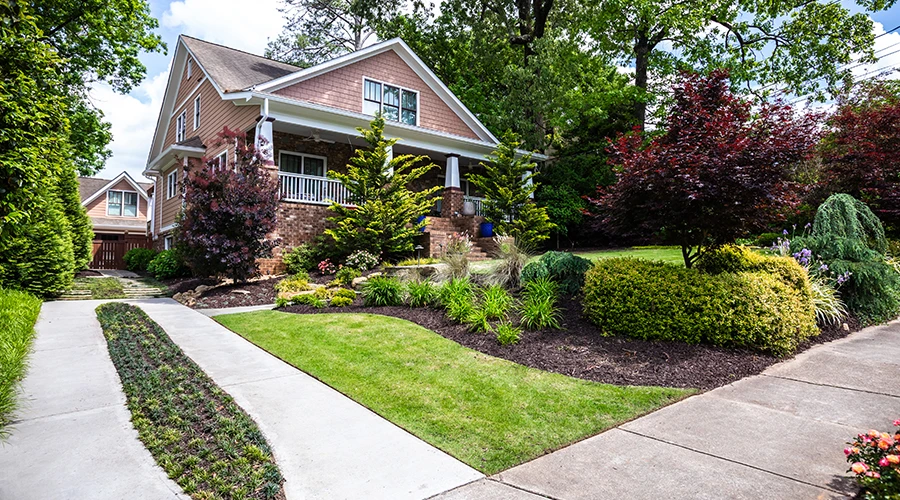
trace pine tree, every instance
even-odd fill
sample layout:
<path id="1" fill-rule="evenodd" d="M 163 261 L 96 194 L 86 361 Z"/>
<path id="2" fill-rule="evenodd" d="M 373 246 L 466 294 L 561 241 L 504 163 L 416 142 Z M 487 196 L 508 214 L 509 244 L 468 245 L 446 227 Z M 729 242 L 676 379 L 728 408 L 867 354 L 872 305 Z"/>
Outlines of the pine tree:
<path id="1" fill-rule="evenodd" d="M 398 155 L 388 161 L 388 151 L 399 139 L 386 139 L 383 134 L 384 119 L 378 115 L 371 123 L 369 129 L 358 128 L 362 138 L 368 143 L 369 148 L 359 148 L 347 167 L 347 174 L 334 171 L 327 172 L 329 177 L 341 181 L 350 194 L 350 201 L 356 206 L 348 207 L 333 202 L 329 209 L 336 214 L 328 219 L 334 226 L 325 232 L 335 240 L 338 247 L 349 253 L 356 250 L 365 250 L 388 260 L 410 254 L 413 250 L 414 238 L 425 223 L 415 223 L 417 218 L 429 212 L 433 202 L 432 197 L 440 187 L 435 187 L 420 191 L 411 191 L 408 187 L 436 166 L 426 156 Z"/>

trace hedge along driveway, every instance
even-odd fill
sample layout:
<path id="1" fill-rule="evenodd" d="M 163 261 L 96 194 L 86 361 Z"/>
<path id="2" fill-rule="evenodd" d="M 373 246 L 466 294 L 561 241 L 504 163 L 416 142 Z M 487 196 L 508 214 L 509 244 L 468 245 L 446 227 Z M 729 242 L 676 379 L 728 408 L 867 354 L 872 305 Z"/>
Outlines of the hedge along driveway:
<path id="1" fill-rule="evenodd" d="M 577 379 L 522 366 L 465 348 L 418 325 L 397 318 L 365 314 L 327 314 L 303 315 L 269 311 L 216 316 L 217 321 L 273 354 L 331 386 L 422 439 L 484 473 L 490 475 L 609 428 L 687 396 L 692 390 L 649 387 L 620 387 Z"/>

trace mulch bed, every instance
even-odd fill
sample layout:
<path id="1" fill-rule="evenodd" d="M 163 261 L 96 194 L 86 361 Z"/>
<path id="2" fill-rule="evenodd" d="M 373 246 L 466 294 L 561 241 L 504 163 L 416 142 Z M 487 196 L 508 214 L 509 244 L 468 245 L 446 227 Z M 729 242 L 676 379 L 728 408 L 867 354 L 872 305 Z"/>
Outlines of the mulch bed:
<path id="1" fill-rule="evenodd" d="M 274 286 L 281 278 L 272 278 L 241 284 L 225 285 L 210 290 L 200 297 L 194 307 L 195 309 L 218 308 L 274 304 L 276 296 Z"/>
<path id="2" fill-rule="evenodd" d="M 648 385 L 687 388 L 712 389 L 761 372 L 781 359 L 755 351 L 671 342 L 655 342 L 616 337 L 602 337 L 595 326 L 583 319 L 580 304 L 571 298 L 560 302 L 563 311 L 562 330 L 524 331 L 519 344 L 501 347 L 492 335 L 469 333 L 464 326 L 449 320 L 442 310 L 430 308 L 386 307 L 364 307 L 358 299 L 349 307 L 316 309 L 302 304 L 279 309 L 286 312 L 306 314 L 327 313 L 369 313 L 397 317 L 416 323 L 460 344 L 487 354 L 532 367 L 588 380 L 619 385 Z M 850 333 L 838 325 L 824 329 L 819 336 L 804 343 L 800 350 L 845 336 Z M 859 324 L 851 318 L 848 323 L 852 332 L 859 329 Z"/>

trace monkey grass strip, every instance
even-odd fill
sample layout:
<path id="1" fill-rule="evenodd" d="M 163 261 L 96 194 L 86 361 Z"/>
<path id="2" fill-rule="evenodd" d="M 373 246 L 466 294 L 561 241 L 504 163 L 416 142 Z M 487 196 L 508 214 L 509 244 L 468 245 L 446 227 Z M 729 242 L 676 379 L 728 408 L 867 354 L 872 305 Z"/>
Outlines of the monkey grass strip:
<path id="1" fill-rule="evenodd" d="M 283 478 L 275 462 L 268 444 L 252 419 L 189 358 L 172 341 L 161 327 L 150 319 L 140 308 L 122 303 L 108 303 L 97 307 L 97 315 L 107 341 L 110 355 L 121 379 L 134 425 L 141 440 L 167 474 L 195 499 L 283 499 Z"/>

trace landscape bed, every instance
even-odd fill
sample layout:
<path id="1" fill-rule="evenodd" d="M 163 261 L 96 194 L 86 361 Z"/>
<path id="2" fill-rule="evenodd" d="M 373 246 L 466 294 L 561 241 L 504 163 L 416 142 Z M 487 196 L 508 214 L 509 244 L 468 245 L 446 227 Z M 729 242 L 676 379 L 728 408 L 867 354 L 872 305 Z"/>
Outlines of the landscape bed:
<path id="1" fill-rule="evenodd" d="M 360 314 L 303 315 L 269 311 L 216 316 L 215 320 L 271 353 L 315 377 L 415 435 L 486 474 L 492 474 L 603 431 L 692 394 L 694 390 L 656 387 L 628 387 L 602 384 L 527 367 L 471 350 L 410 322 L 382 315 Z"/>
<path id="2" fill-rule="evenodd" d="M 252 419 L 189 358 L 172 341 L 161 327 L 150 319 L 140 308 L 124 303 L 108 303 L 97 307 L 97 316 L 108 344 L 110 356 L 118 372 L 132 416 L 131 420 L 141 440 L 165 472 L 192 498 L 203 499 L 222 498 L 283 499 L 282 478 L 265 438 Z"/>
<path id="3" fill-rule="evenodd" d="M 646 385 L 683 388 L 712 389 L 758 373 L 784 359 L 755 351 L 676 342 L 645 341 L 616 336 L 602 337 L 597 328 L 581 316 L 581 304 L 574 298 L 561 299 L 561 330 L 524 331 L 518 344 L 501 346 L 492 335 L 473 333 L 464 325 L 449 319 L 443 310 L 429 307 L 413 308 L 406 306 L 384 307 L 365 307 L 359 299 L 348 307 L 319 309 L 306 305 L 294 305 L 278 310 L 298 314 L 363 313 L 378 314 L 405 319 L 477 351 L 535 368 L 593 381 L 619 385 Z M 802 344 L 798 352 L 820 343 L 841 338 L 860 328 L 854 318 L 848 318 L 849 331 L 838 325 L 824 327 L 821 333 Z"/>

